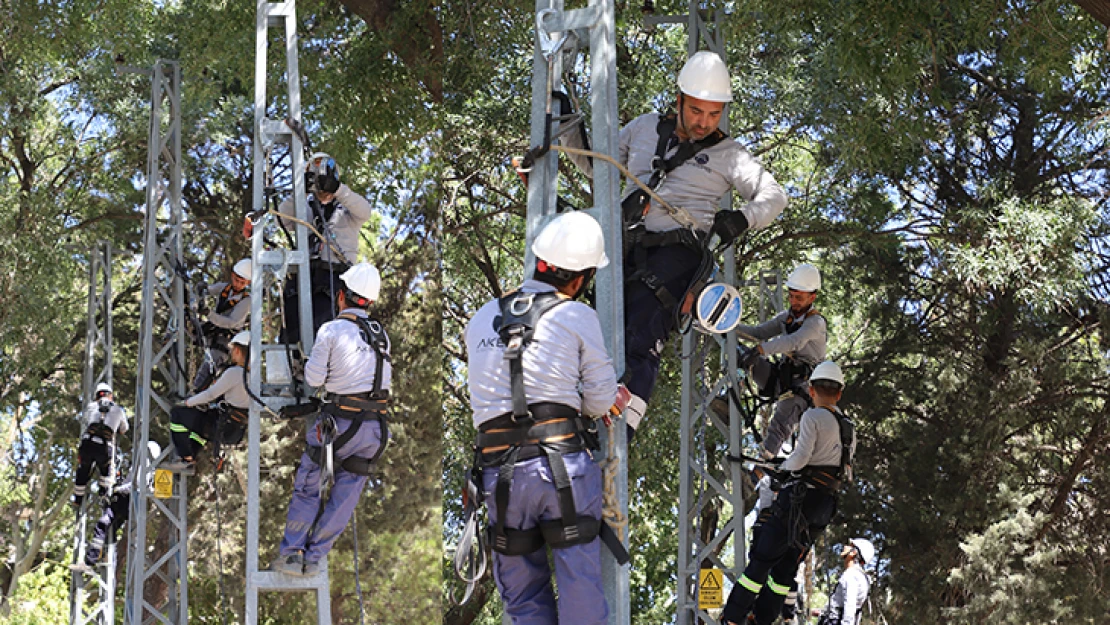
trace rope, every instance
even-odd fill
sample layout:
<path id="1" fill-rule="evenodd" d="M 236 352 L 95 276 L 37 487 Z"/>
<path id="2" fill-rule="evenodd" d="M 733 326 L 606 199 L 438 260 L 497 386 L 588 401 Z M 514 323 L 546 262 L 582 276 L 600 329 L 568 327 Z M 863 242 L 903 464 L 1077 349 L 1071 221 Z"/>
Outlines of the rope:
<path id="1" fill-rule="evenodd" d="M 216 539 L 219 573 L 220 608 L 223 625 L 228 625 L 228 613 L 227 596 L 224 572 L 224 565 L 222 555 L 222 527 L 221 494 L 218 482 L 219 474 L 214 472 L 213 477 L 213 487 L 215 491 L 216 499 L 217 530 Z"/>
<path id="2" fill-rule="evenodd" d="M 607 446 L 607 458 L 602 462 L 604 491 L 602 515 L 604 520 L 615 532 L 622 542 L 626 542 L 626 535 L 628 520 L 620 505 L 617 488 L 617 482 L 619 463 L 617 456 L 616 437 L 614 431 L 615 426 L 624 427 L 624 420 L 613 421 L 608 427 Z"/>
<path id="3" fill-rule="evenodd" d="M 282 213 L 273 209 L 266 209 L 265 213 L 273 215 L 281 219 L 286 219 L 305 226 L 308 229 L 323 242 L 326 242 L 329 249 L 334 252 L 342 262 L 350 264 L 343 253 L 335 245 L 331 240 L 326 238 L 316 229 L 314 225 L 306 221 L 293 216 Z"/>
<path id="4" fill-rule="evenodd" d="M 364 625 L 364 605 L 362 589 L 360 580 L 359 559 L 358 534 L 358 511 L 357 506 L 352 517 L 352 534 L 355 582 L 359 606 L 359 624 Z"/>
<path id="5" fill-rule="evenodd" d="M 668 203 L 646 184 L 637 177 L 625 166 L 609 155 L 589 150 L 559 145 L 552 145 L 550 149 L 573 155 L 587 156 L 600 159 L 617 167 L 620 172 L 648 194 L 657 205 L 682 226 L 693 230 L 697 230 L 697 223 L 689 213 L 684 208 L 676 208 Z"/>

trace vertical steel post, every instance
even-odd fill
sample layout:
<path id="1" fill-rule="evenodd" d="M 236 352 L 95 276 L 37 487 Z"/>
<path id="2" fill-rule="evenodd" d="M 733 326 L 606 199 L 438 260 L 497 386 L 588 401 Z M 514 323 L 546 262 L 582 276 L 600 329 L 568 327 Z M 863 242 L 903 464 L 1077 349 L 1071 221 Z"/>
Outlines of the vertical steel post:
<path id="1" fill-rule="evenodd" d="M 545 11 L 542 24 L 549 37 L 585 28 L 589 34 L 591 133 L 594 151 L 616 157 L 618 150 L 618 136 L 615 8 L 613 0 L 591 0 L 586 8 L 564 11 L 563 0 L 536 0 L 537 18 Z M 622 226 L 620 212 L 620 173 L 612 164 L 595 159 L 592 178 L 594 206 L 587 211 L 599 221 L 603 230 L 610 264 L 597 272 L 596 307 L 609 351 L 619 376 L 624 370 L 622 243 Z M 555 215 L 558 186 L 558 156 L 553 150 L 536 162 L 529 176 L 526 248 L 545 223 Z M 630 621 L 629 566 L 619 566 L 607 549 L 602 549 L 602 567 L 610 625 L 627 625 Z M 603 428 L 601 453 L 596 455 L 598 463 L 609 463 L 609 447 L 615 450 L 616 475 L 613 484 L 621 518 L 627 519 L 628 511 L 626 429 L 623 419 L 617 419 L 609 430 Z M 543 142 L 548 92 L 548 63 L 542 52 L 544 33 L 537 31 L 534 50 L 531 129 L 532 146 Z M 552 88 L 561 86 L 561 59 L 557 55 L 552 66 Z M 611 446 L 607 437 L 611 435 L 615 438 Z M 628 545 L 627 531 L 622 540 Z M 528 263 L 533 257 L 527 252 Z"/>
<path id="2" fill-rule="evenodd" d="M 81 411 L 94 400 L 96 386 L 100 383 L 112 384 L 112 363 L 111 274 L 111 244 L 107 241 L 98 241 L 89 252 L 87 323 Z M 91 623 L 102 625 L 114 623 L 115 575 L 115 542 L 108 542 L 102 555 L 105 564 L 98 566 L 90 573 L 74 572 L 71 579 L 70 608 L 70 625 L 85 625 Z M 74 544 L 74 563 L 83 562 L 87 551 L 88 526 L 96 521 L 88 517 L 90 497 L 86 497 L 79 512 Z M 97 602 L 90 606 L 88 601 L 94 595 Z"/>
<path id="3" fill-rule="evenodd" d="M 737 462 L 720 467 L 717 455 L 708 452 L 709 447 L 716 444 L 710 437 L 714 429 L 727 445 L 731 455 L 741 455 L 743 421 L 736 406 L 731 404 L 728 424 L 712 417 L 707 411 L 710 400 L 725 388 L 733 377 L 728 373 L 737 371 L 736 335 L 733 331 L 723 337 L 707 336 L 692 331 L 682 338 L 682 383 L 680 433 L 680 464 L 679 545 L 676 600 L 678 625 L 716 622 L 708 613 L 698 608 L 698 582 L 700 569 L 706 562 L 722 570 L 734 581 L 744 568 L 746 555 L 742 487 L 742 468 Z M 702 11 L 698 0 L 690 0 L 685 19 L 658 19 L 656 23 L 686 23 L 688 36 L 688 57 L 704 47 L 726 59 L 722 27 L 723 11 Z M 734 248 L 728 247 L 723 256 L 724 280 L 732 285 L 737 283 Z M 705 363 L 711 354 L 716 354 L 721 371 L 716 380 L 709 382 L 699 380 L 700 375 L 708 373 Z M 733 518 L 722 526 L 703 527 L 703 520 L 723 518 L 730 512 Z M 733 540 L 732 564 L 728 567 L 724 545 L 730 536 Z M 731 193 L 722 198 L 721 210 L 731 209 Z M 729 123 L 727 107 L 720 126 L 727 132 Z"/>
<path id="4" fill-rule="evenodd" d="M 188 621 L 186 481 L 183 473 L 174 474 L 174 496 L 167 504 L 153 497 L 147 486 L 151 472 L 161 458 L 150 461 L 146 450 L 152 426 L 166 427 L 173 395 L 182 396 L 186 392 L 185 351 L 184 281 L 178 272 L 183 263 L 182 220 L 182 172 L 181 153 L 180 68 L 175 61 L 158 60 L 152 70 L 139 70 L 152 78 L 151 113 L 142 271 L 143 281 L 132 458 L 135 464 L 129 525 L 126 622 L 135 625 L 158 622 L 182 625 Z M 158 544 L 148 545 L 148 523 L 156 519 L 170 528 L 164 552 Z M 165 585 L 164 597 L 156 585 Z M 147 600 L 148 581 L 153 583 Z"/>
<path id="5" fill-rule="evenodd" d="M 262 380 L 263 354 L 286 349 L 279 343 L 264 344 L 262 323 L 267 280 L 288 269 L 296 269 L 301 345 L 305 357 L 311 353 L 313 336 L 308 229 L 302 224 L 309 219 L 303 174 L 304 165 L 302 140 L 284 123 L 284 119 L 301 121 L 300 81 L 297 45 L 295 0 L 276 3 L 258 0 L 256 14 L 256 46 L 253 161 L 254 169 L 253 207 L 256 214 L 262 215 L 267 210 L 266 185 L 267 162 L 276 143 L 289 143 L 292 190 L 296 218 L 302 222 L 295 225 L 296 250 L 263 251 L 263 233 L 270 217 L 262 217 L 252 236 L 252 258 L 254 270 L 251 304 L 250 327 L 251 334 L 249 384 L 254 394 L 264 398 L 272 409 L 290 400 L 265 394 Z M 320 573 L 310 578 L 296 578 L 259 568 L 261 407 L 253 401 L 249 409 L 246 556 L 246 606 L 244 622 L 253 625 L 258 623 L 259 591 L 314 591 L 316 596 L 316 622 L 321 625 L 329 623 L 331 611 L 327 559 L 321 561 Z M 271 27 L 283 29 L 284 45 L 287 113 L 267 117 L 267 82 L 269 31 Z"/>

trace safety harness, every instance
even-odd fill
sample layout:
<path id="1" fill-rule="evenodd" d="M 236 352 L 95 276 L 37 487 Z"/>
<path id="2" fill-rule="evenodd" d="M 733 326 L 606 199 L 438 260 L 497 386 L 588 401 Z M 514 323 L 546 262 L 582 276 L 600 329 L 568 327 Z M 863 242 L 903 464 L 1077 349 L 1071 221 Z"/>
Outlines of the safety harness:
<path id="1" fill-rule="evenodd" d="M 379 421 L 381 428 L 381 443 L 372 458 L 350 456 L 339 464 L 338 468 L 357 475 L 370 475 L 375 464 L 386 448 L 389 438 L 387 415 L 389 392 L 382 390 L 382 382 L 384 363 L 390 361 L 388 350 L 388 339 L 381 325 L 378 321 L 343 312 L 336 318 L 354 323 L 359 329 L 362 340 L 374 350 L 376 359 L 373 386 L 370 392 L 348 395 L 331 395 L 320 411 L 326 416 L 317 424 L 319 439 L 324 442 L 323 446 L 307 445 L 306 452 L 315 463 L 322 465 L 355 436 L 365 421 Z M 342 434 L 335 436 L 336 425 L 334 420 L 337 416 L 353 422 Z"/>
<path id="2" fill-rule="evenodd" d="M 491 529 L 491 545 L 494 550 L 505 555 L 525 555 L 536 551 L 546 544 L 555 549 L 587 543 L 599 536 L 621 565 L 630 559 L 618 536 L 602 519 L 578 514 L 568 473 L 563 459 L 564 455 L 598 448 L 596 431 L 591 421 L 569 406 L 550 402 L 526 403 L 521 355 L 533 338 L 536 325 L 542 316 L 567 300 L 554 293 L 518 293 L 500 299 L 501 318 L 498 333 L 505 346 L 505 358 L 509 361 L 513 411 L 482 424 L 476 442 L 475 467 L 471 472 L 471 480 L 480 480 L 482 467 L 499 467 L 495 496 L 497 522 Z M 513 478 L 517 462 L 541 456 L 548 458 L 559 501 L 560 518 L 542 522 L 536 527 L 520 530 L 505 527 Z M 467 486 L 471 499 L 481 496 L 481 487 L 473 483 Z M 478 502 L 469 511 L 472 515 Z"/>
<path id="3" fill-rule="evenodd" d="M 769 399 L 776 399 L 785 392 L 792 391 L 808 399 L 808 395 L 799 390 L 801 383 L 808 379 L 814 366 L 787 355 L 777 362 L 772 362 L 774 369 L 766 382 L 760 389 L 760 394 Z M 815 308 L 811 307 L 796 319 L 791 312 L 784 321 L 785 334 L 789 335 L 796 332 L 803 326 L 807 319 L 813 316 L 822 316 Z"/>
<path id="4" fill-rule="evenodd" d="M 810 465 L 803 468 L 800 472 L 802 481 L 811 487 L 821 489 L 832 495 L 836 494 L 845 479 L 850 479 L 852 458 L 852 451 L 851 447 L 854 436 L 854 423 L 837 408 L 820 407 L 835 417 L 838 423 L 840 440 L 842 449 L 840 462 L 838 466 L 824 466 Z"/>
<path id="5" fill-rule="evenodd" d="M 636 189 L 622 201 L 625 257 L 632 260 L 632 270 L 626 278 L 626 282 L 641 281 L 650 289 L 668 313 L 679 309 L 684 316 L 690 313 L 695 295 L 707 284 L 712 270 L 711 256 L 693 218 L 683 209 L 667 210 L 668 214 L 683 227 L 663 232 L 647 232 L 644 223 L 650 204 L 650 196 L 642 189 Z M 727 138 L 728 134 L 718 129 L 699 141 L 681 141 L 675 153 L 668 159 L 665 155 L 676 139 L 677 116 L 674 112 L 661 115 L 656 128 L 658 136 L 655 155 L 652 160 L 652 172 L 647 185 L 653 190 L 657 190 L 669 173 L 703 150 L 712 147 Z M 680 244 L 700 254 L 699 269 L 683 293 L 674 293 L 666 288 L 666 281 L 650 270 L 647 263 L 647 249 Z"/>
<path id="6" fill-rule="evenodd" d="M 208 347 L 228 352 L 228 344 L 234 332 L 232 329 L 219 327 L 210 321 L 205 321 L 201 330 L 208 339 Z M 222 290 L 217 299 L 214 312 L 221 315 L 225 315 L 233 309 L 250 292 L 246 288 L 238 292 L 234 292 L 229 282 Z"/>

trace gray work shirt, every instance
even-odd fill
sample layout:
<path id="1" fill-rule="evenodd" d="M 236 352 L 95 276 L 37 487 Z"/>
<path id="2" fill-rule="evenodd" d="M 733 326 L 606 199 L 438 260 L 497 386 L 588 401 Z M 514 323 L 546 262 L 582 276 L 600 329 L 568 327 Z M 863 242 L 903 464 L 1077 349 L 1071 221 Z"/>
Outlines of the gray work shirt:
<path id="1" fill-rule="evenodd" d="M 602 415 L 614 404 L 617 390 L 616 373 L 606 347 L 596 311 L 580 301 L 567 301 L 548 311 L 536 324 L 533 339 L 521 354 L 525 393 L 528 403 L 555 402 L 572 407 L 589 416 Z M 468 358 L 468 383 L 475 426 L 512 411 L 512 400 L 509 364 L 504 355 L 505 346 L 500 339 L 495 322 L 501 314 L 497 299 L 484 305 L 469 321 L 465 336 Z M 535 293 L 555 292 L 554 286 L 533 280 L 526 280 L 520 291 Z"/>
<path id="2" fill-rule="evenodd" d="M 250 293 L 245 289 L 238 293 L 234 293 L 229 296 L 229 301 L 234 307 L 222 314 L 213 309 L 208 313 L 207 320 L 217 327 L 230 330 L 236 330 L 245 326 L 250 309 Z M 208 295 L 218 299 L 223 290 L 228 286 L 228 282 L 221 282 L 211 285 L 208 289 Z"/>
<path id="3" fill-rule="evenodd" d="M 832 614 L 839 614 L 841 618 L 837 621 L 832 621 L 837 625 L 856 625 L 858 621 L 857 617 L 867 598 L 870 584 L 862 568 L 857 565 L 849 568 L 843 573 L 838 582 L 835 590 L 829 601 L 827 609 Z"/>
<path id="4" fill-rule="evenodd" d="M 826 359 L 827 327 L 826 320 L 819 313 L 807 316 L 796 332 L 786 334 L 787 321 L 791 314 L 789 308 L 766 322 L 754 326 L 741 324 L 737 326 L 737 331 L 763 341 L 761 344 L 765 355 L 784 354 L 796 361 L 815 366 Z"/>
<path id="5" fill-rule="evenodd" d="M 783 462 L 780 468 L 785 471 L 799 471 L 808 466 L 840 466 L 842 449 L 838 419 L 829 409 L 814 407 L 802 414 L 797 441 L 791 453 Z M 854 456 L 856 441 L 854 429 L 849 458 Z"/>
<path id="6" fill-rule="evenodd" d="M 357 262 L 359 246 L 359 233 L 363 224 L 367 222 L 372 214 L 372 207 L 369 202 L 344 184 L 340 184 L 335 196 L 336 208 L 326 227 L 327 232 L 320 232 L 326 236 L 330 233 L 333 242 L 349 263 L 353 264 Z M 329 247 L 318 245 L 311 252 L 311 258 L 338 261 L 342 260 L 335 257 Z M 295 216 L 295 207 L 292 199 L 287 199 L 279 206 L 279 211 L 284 214 Z M 307 222 L 313 223 L 312 209 L 308 206 Z M 297 225 L 290 221 L 287 226 Z"/>
<path id="7" fill-rule="evenodd" d="M 90 425 L 102 423 L 109 427 L 112 431 L 122 434 L 127 432 L 129 426 L 126 412 L 122 407 L 111 401 L 108 411 L 105 413 L 100 412 L 100 406 L 99 401 L 95 401 L 88 404 L 80 420 L 84 429 L 87 429 Z"/>
<path id="8" fill-rule="evenodd" d="M 244 383 L 243 366 L 233 366 L 228 368 L 218 377 L 214 383 L 204 390 L 185 400 L 185 406 L 192 407 L 204 405 L 216 402 L 223 398 L 228 404 L 237 408 L 249 408 L 250 399 Z"/>
<path id="9" fill-rule="evenodd" d="M 324 386 L 326 391 L 344 395 L 365 393 L 373 390 L 375 374 L 379 365 L 375 350 L 363 340 L 359 326 L 350 320 L 336 319 L 322 325 L 317 335 L 310 357 L 305 366 L 305 382 L 312 387 Z M 382 363 L 381 391 L 390 389 L 391 379 L 391 363 L 383 357 Z M 368 318 L 367 310 L 355 308 L 346 308 L 340 314 L 352 314 L 358 317 Z M 389 340 L 386 336 L 387 345 L 385 356 L 389 353 Z"/>
<path id="10" fill-rule="evenodd" d="M 787 198 L 781 186 L 756 158 L 734 140 L 729 138 L 701 151 L 668 174 L 655 192 L 671 206 L 687 210 L 698 225 L 699 230 L 708 231 L 720 206 L 720 200 L 731 188 L 735 188 L 747 203 L 740 208 L 752 230 L 767 227 L 787 206 Z M 658 141 L 657 125 L 661 114 L 649 113 L 638 117 L 624 127 L 619 134 L 619 161 L 645 184 L 649 182 Z M 653 204 L 645 217 L 646 231 L 663 232 L 682 227 L 664 209 Z M 625 189 L 625 197 L 640 187 L 628 179 Z M 667 151 L 666 157 L 672 156 L 679 148 L 677 142 Z"/>

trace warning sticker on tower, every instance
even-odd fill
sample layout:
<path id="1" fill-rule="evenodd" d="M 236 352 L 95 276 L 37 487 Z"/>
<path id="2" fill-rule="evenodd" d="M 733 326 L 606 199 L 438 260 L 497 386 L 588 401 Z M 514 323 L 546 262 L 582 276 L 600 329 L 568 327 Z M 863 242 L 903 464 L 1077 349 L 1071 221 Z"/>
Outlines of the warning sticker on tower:
<path id="1" fill-rule="evenodd" d="M 704 610 L 720 608 L 724 604 L 723 593 L 723 573 L 721 569 L 701 569 L 699 574 L 698 593 L 698 608 Z"/>
<path id="2" fill-rule="evenodd" d="M 165 469 L 156 469 L 154 480 L 154 494 L 156 498 L 164 499 L 173 497 L 173 482 L 172 471 Z"/>

